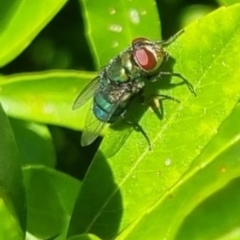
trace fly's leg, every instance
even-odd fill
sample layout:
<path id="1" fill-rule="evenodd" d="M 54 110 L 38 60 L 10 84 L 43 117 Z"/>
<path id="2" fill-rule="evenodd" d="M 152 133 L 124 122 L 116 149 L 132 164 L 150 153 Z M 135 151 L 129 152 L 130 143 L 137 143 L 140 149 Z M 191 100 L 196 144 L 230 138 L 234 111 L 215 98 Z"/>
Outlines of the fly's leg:
<path id="1" fill-rule="evenodd" d="M 132 127 L 133 127 L 134 130 L 141 133 L 143 135 L 147 142 L 149 147 L 149 150 L 152 150 L 152 145 L 150 140 L 147 134 L 139 123 L 135 121 L 128 120 L 125 118 L 126 114 L 127 111 L 125 110 L 121 115 L 121 119 L 127 124 Z M 137 95 L 143 97 L 143 91 L 140 91 L 140 95 Z"/>
<path id="2" fill-rule="evenodd" d="M 147 142 L 149 147 L 149 150 L 152 150 L 152 147 L 151 142 L 147 134 L 144 130 L 138 123 L 130 121 L 126 121 L 126 123 L 133 127 L 135 131 L 139 132 L 143 135 Z"/>
<path id="3" fill-rule="evenodd" d="M 179 73 L 169 72 L 160 72 L 155 76 L 155 80 L 156 82 L 157 78 L 161 78 L 163 76 L 174 76 L 179 78 L 183 80 L 183 81 L 187 86 L 191 93 L 195 96 L 196 96 L 196 93 L 191 83 Z M 168 45 L 170 44 L 178 38 L 184 31 L 185 30 L 180 30 L 180 31 L 168 39 L 169 40 L 163 41 L 156 41 L 156 44 L 159 44 L 163 46 L 163 47 Z M 167 52 L 165 52 L 165 61 L 167 60 L 169 56 Z M 150 79 L 153 80 L 154 82 L 154 79 Z"/>
<path id="4" fill-rule="evenodd" d="M 177 39 L 184 31 L 184 29 L 181 30 L 174 35 L 172 36 L 167 40 L 156 41 L 155 43 L 157 44 L 161 44 L 163 46 L 167 46 L 169 45 Z"/>
<path id="5" fill-rule="evenodd" d="M 162 78 L 164 76 L 174 76 L 179 78 L 182 79 L 182 80 L 187 86 L 190 92 L 196 97 L 196 93 L 194 89 L 192 84 L 185 78 L 179 73 L 169 72 L 159 72 L 157 76 L 155 76 L 155 81 L 159 79 L 157 78 Z"/>
<path id="6" fill-rule="evenodd" d="M 177 103 L 181 103 L 180 102 L 178 99 L 171 96 L 162 94 L 158 94 L 158 95 L 151 96 L 146 102 L 145 100 L 145 104 L 147 102 L 148 105 L 152 105 L 152 108 L 155 113 L 159 118 L 160 119 L 162 120 L 164 116 L 164 111 L 162 101 L 165 100 L 169 100 L 173 101 Z M 156 103 L 156 99 L 158 100 Z"/>
<path id="7" fill-rule="evenodd" d="M 140 125 L 136 122 L 131 121 L 124 119 L 125 113 L 122 116 L 123 120 L 129 125 L 133 127 L 135 131 L 139 132 L 143 135 L 147 142 L 149 147 L 149 150 L 152 150 L 152 145 L 150 140 L 147 134 L 144 130 L 141 125 Z M 144 102 L 145 104 L 154 101 L 157 97 L 160 101 L 167 100 L 165 99 L 170 100 L 179 103 L 181 102 L 177 99 L 171 96 L 166 95 L 162 94 L 158 94 L 160 95 L 155 95 L 150 97 L 150 98 L 146 100 L 145 98 Z M 160 110 L 160 119 L 164 118 L 163 117 L 163 107 L 161 103 L 158 109 Z"/>
<path id="8" fill-rule="evenodd" d="M 127 120 L 123 118 L 124 122 L 128 124 L 129 125 L 134 128 L 135 131 L 139 132 L 143 135 L 147 142 L 149 147 L 149 150 L 152 150 L 152 147 L 151 142 L 147 134 L 144 130 L 137 122 L 132 122 L 134 121 Z"/>
<path id="9" fill-rule="evenodd" d="M 147 103 L 148 103 L 157 98 L 162 101 L 167 99 L 168 100 L 174 101 L 175 102 L 180 103 L 180 99 L 179 101 L 178 99 L 168 95 L 161 94 L 157 94 L 152 96 L 148 99 L 147 98 Z"/>

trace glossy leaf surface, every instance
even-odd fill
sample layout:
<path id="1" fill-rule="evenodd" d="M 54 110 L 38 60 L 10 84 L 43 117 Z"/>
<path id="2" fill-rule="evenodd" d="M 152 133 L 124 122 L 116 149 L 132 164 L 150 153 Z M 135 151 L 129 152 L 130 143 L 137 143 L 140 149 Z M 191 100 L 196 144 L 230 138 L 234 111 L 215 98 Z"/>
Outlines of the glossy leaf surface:
<path id="1" fill-rule="evenodd" d="M 222 8 L 216 11 L 186 28 L 184 33 L 168 48 L 170 55 L 177 61 L 173 64 L 165 67 L 180 73 L 192 83 L 197 93 L 197 97 L 193 96 L 185 85 L 178 86 L 173 84 L 180 80 L 172 77 L 170 85 L 163 82 L 156 86 L 161 89 L 160 93 L 164 93 L 175 97 L 180 100 L 180 105 L 170 101 L 164 101 L 164 117 L 161 122 L 152 111 L 148 111 L 139 105 L 133 109 L 140 111 L 133 116 L 142 115 L 139 122 L 147 133 L 153 145 L 153 151 L 149 151 L 146 141 L 139 132 L 132 131 L 130 127 L 125 128 L 126 135 L 117 131 L 113 131 L 107 135 L 83 184 L 81 193 L 77 203 L 72 222 L 75 226 L 79 223 L 78 229 L 71 230 L 75 233 L 92 232 L 103 238 L 112 237 L 118 233 L 128 229 L 119 239 L 124 239 L 128 236 L 137 236 L 141 239 L 146 239 L 146 235 L 142 238 L 135 232 L 130 230 L 135 228 L 139 220 L 149 213 L 154 205 L 163 198 L 174 185 L 183 181 L 181 177 L 202 152 L 206 146 L 217 133 L 220 126 L 232 111 L 240 96 L 239 68 L 240 60 L 238 56 L 239 47 L 238 40 L 240 36 L 239 14 L 240 6 L 236 5 L 229 8 Z M 211 191 L 216 191 L 239 174 L 235 170 L 238 160 L 237 157 L 229 168 L 231 173 L 220 181 Z M 156 217 L 162 219 L 163 223 L 160 230 L 158 225 L 152 226 L 146 234 L 153 228 L 157 227 L 163 236 L 169 236 L 169 230 L 172 226 L 170 222 L 164 220 L 173 216 L 169 212 L 167 216 L 161 214 Z M 205 169 L 209 177 L 217 166 L 226 160 L 225 155 L 220 155 L 215 164 L 215 158 L 210 158 L 209 162 L 213 162 Z M 194 190 L 195 186 L 186 181 L 186 185 Z M 235 151 L 235 146 L 229 145 L 229 152 Z M 88 202 L 93 202 L 89 209 L 81 206 L 86 206 Z M 160 232 L 153 231 L 153 236 Z M 190 175 L 197 172 L 193 170 Z M 165 79 L 166 83 L 171 79 Z M 222 174 L 218 172 L 216 177 Z M 94 189 L 89 193 L 88 189 Z M 94 201 L 98 197 L 98 202 Z M 161 205 L 163 210 L 165 205 Z M 144 227 L 139 232 L 144 231 Z M 97 184 L 98 188 L 94 188 Z"/>
<path id="2" fill-rule="evenodd" d="M 19 74 L 1 78 L 0 84 L 1 88 L 0 95 L 0 99 L 7 114 L 13 117 L 28 120 L 76 128 L 82 128 L 85 120 L 86 108 L 82 108 L 76 111 L 72 111 L 72 106 L 75 99 L 79 93 L 81 88 L 85 86 L 87 82 L 91 80 L 95 75 L 91 73 L 72 71 L 50 71 L 46 72 L 27 74 Z"/>
<path id="3" fill-rule="evenodd" d="M 47 2 L 43 1 L 34 1 L 28 0 L 24 1 L 20 0 L 16 0 L 12 1 L 0 1 L 0 14 L 1 18 L 0 27 L 0 45 L 1 49 L 0 56 L 0 68 L 18 56 L 31 42 L 34 38 L 54 16 L 61 8 L 66 2 L 66 0 L 55 1 L 53 0 Z"/>

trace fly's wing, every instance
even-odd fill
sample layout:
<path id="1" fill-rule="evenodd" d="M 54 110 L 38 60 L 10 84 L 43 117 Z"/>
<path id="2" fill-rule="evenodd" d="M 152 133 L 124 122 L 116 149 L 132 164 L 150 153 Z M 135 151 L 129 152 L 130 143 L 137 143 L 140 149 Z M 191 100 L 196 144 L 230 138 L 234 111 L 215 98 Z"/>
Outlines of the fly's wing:
<path id="1" fill-rule="evenodd" d="M 100 86 L 99 76 L 98 76 L 95 78 L 83 89 L 74 102 L 72 108 L 74 110 L 81 107 L 82 106 L 92 97 L 93 97 L 95 90 L 99 88 Z"/>
<path id="2" fill-rule="evenodd" d="M 87 114 L 87 116 L 85 122 L 85 127 L 82 134 L 81 143 L 82 146 L 86 146 L 91 144 L 99 135 L 107 123 L 107 122 L 115 112 L 124 96 L 124 93 L 123 93 L 118 102 L 114 103 L 111 107 L 106 122 L 103 122 L 97 119 L 94 114 L 93 111 L 89 111 Z"/>
<path id="3" fill-rule="evenodd" d="M 91 108 L 88 112 L 86 117 L 84 131 L 83 129 L 81 140 L 81 145 L 84 146 L 90 145 L 99 135 L 103 129 L 106 123 L 107 122 L 102 122 L 96 118 Z"/>

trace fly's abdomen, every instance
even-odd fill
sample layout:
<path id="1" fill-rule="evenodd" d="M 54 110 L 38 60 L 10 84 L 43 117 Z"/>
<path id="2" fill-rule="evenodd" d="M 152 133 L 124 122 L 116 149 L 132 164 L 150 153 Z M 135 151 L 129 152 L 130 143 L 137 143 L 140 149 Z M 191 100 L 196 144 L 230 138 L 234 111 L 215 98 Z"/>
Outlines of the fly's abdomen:
<path id="1" fill-rule="evenodd" d="M 105 122 L 112 123 L 117 121 L 121 115 L 125 110 L 125 106 L 121 105 L 118 105 L 118 103 L 111 103 L 108 99 L 103 93 L 104 92 L 100 92 L 96 94 L 94 98 L 93 111 L 95 115 L 100 121 Z"/>

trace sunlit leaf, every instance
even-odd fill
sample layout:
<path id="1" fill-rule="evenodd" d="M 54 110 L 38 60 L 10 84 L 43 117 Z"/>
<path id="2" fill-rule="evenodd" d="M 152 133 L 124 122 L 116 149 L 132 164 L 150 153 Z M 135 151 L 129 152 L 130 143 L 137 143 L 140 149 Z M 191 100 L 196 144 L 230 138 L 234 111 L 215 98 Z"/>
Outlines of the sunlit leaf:
<path id="1" fill-rule="evenodd" d="M 1 50 L 0 55 L 0 68 L 12 60 L 24 50 L 31 42 L 34 38 L 46 25 L 55 15 L 62 7 L 66 2 L 66 0 L 55 1 L 53 0 L 45 2 L 46 1 L 34 1 L 28 0 L 24 1 L 18 0 L 12 1 L 0 1 L 0 14 L 1 18 L 0 25 L 0 46 Z"/>
<path id="2" fill-rule="evenodd" d="M 153 239 L 158 237 L 161 239 L 176 239 L 177 231 L 190 213 L 195 209 L 198 204 L 202 203 L 201 210 L 205 209 L 204 214 L 197 210 L 187 222 L 188 228 L 183 228 L 177 239 L 184 239 L 188 238 L 193 239 L 202 236 L 202 239 L 215 239 L 220 236 L 223 236 L 236 230 L 239 226 L 239 214 L 237 210 L 240 202 L 235 200 L 240 198 L 238 193 L 240 170 L 239 166 L 240 158 L 240 125 L 238 125 L 240 114 L 240 105 L 239 103 L 232 113 L 221 126 L 218 133 L 207 146 L 193 163 L 188 171 L 174 187 L 161 198 L 148 210 L 148 214 L 144 215 L 133 224 L 119 239 L 146 239 L 146 237 Z M 233 186 L 223 189 L 226 185 L 237 178 L 238 179 Z M 214 208 L 216 204 L 214 216 L 210 209 Z M 195 227 L 189 228 L 189 225 L 195 225 Z M 231 205 L 226 207 L 226 202 Z M 206 223 L 205 227 L 199 228 Z M 215 192 L 217 196 L 212 196 Z M 203 214 L 200 218 L 198 214 Z M 212 224 L 209 222 L 212 218 Z M 221 198 L 217 198 L 220 194 Z M 220 217 L 224 214 L 224 218 Z"/>
<path id="3" fill-rule="evenodd" d="M 8 204 L 4 201 L 2 197 L 3 197 L 1 190 L 0 191 L 0 219 L 1 223 L 0 234 L 0 238 L 3 239 L 13 240 L 17 239 L 22 240 L 24 239 L 24 234 L 19 224 L 19 223 L 12 213 L 12 212 L 9 208 Z"/>
<path id="4" fill-rule="evenodd" d="M 99 240 L 101 239 L 96 236 L 92 234 L 81 234 L 83 235 L 78 235 L 70 238 L 67 240 Z"/>
<path id="5" fill-rule="evenodd" d="M 46 72 L 25 74 L 18 74 L 6 77 L 2 77 L 0 83 L 0 99 L 6 112 L 10 116 L 21 119 L 40 122 L 47 123 L 74 128 L 82 128 L 84 123 L 86 112 L 86 108 L 84 107 L 75 111 L 72 110 L 72 106 L 75 99 L 82 89 L 95 75 L 91 73 L 72 71 L 50 71 Z M 86 107 L 90 107 L 86 105 Z"/>
<path id="6" fill-rule="evenodd" d="M 167 69 L 173 67 L 173 72 L 179 72 L 193 84 L 198 97 L 194 97 L 185 85 L 179 86 L 173 85 L 181 80 L 172 77 L 170 85 L 164 84 L 164 77 L 162 84 L 156 85 L 161 88 L 160 93 L 171 95 L 180 100 L 180 104 L 164 101 L 164 117 L 161 122 L 152 111 L 148 111 L 139 105 L 134 107 L 144 116 L 139 121 L 148 135 L 153 145 L 154 150 L 150 151 L 145 138 L 138 132 L 132 131 L 127 138 L 115 131 L 110 132 L 105 139 L 85 179 L 75 210 L 72 221 L 72 233 L 92 232 L 103 238 L 112 238 L 124 230 L 132 223 L 144 217 L 161 198 L 179 181 L 183 173 L 187 171 L 192 163 L 202 152 L 206 146 L 217 133 L 219 127 L 232 111 L 240 96 L 240 83 L 239 79 L 240 71 L 238 67 L 240 63 L 239 53 L 240 23 L 240 4 L 227 8 L 221 8 L 187 27 L 184 32 L 168 49 L 169 53 L 176 61 L 173 66 L 167 65 Z M 170 218 L 172 213 L 169 208 L 168 215 L 161 215 L 162 221 L 166 224 L 161 226 L 163 236 L 168 235 L 168 221 L 163 221 Z M 211 191 L 215 191 L 237 174 L 237 169 Z M 214 170 L 215 158 L 210 158 L 209 162 L 213 162 L 207 170 L 209 177 Z M 121 141 L 123 145 L 116 150 L 116 145 Z M 220 160 L 224 162 L 226 158 L 222 157 L 216 163 L 218 167 Z M 192 190 L 196 190 L 194 185 L 188 185 Z M 149 222 L 147 231 L 151 231 L 150 226 Z M 233 165 L 229 169 L 235 169 Z M 217 176 L 222 173 L 216 172 Z M 232 164 L 236 164 L 237 159 Z"/>

